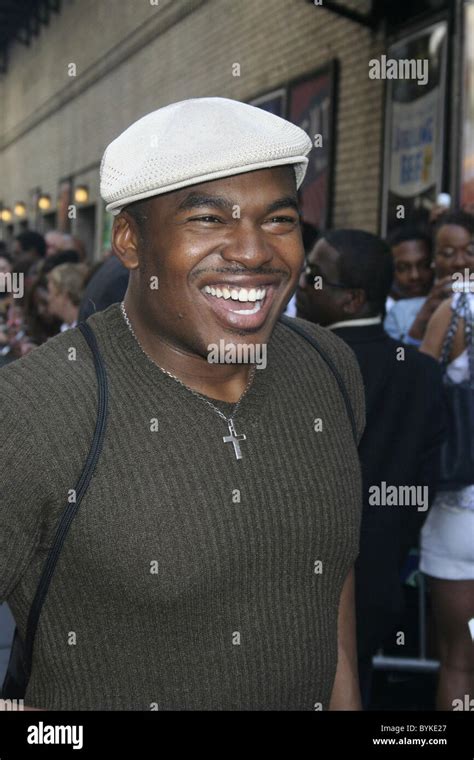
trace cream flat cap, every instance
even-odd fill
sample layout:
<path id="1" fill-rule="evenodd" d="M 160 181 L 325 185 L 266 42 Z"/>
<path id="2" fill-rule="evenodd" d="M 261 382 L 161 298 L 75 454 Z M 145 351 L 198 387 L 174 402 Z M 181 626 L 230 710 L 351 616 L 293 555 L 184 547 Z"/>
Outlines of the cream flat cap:
<path id="1" fill-rule="evenodd" d="M 109 144 L 104 153 L 100 167 L 101 195 L 107 204 L 106 209 L 115 215 L 128 203 L 207 181 L 265 168 L 288 164 L 294 166 L 298 188 L 304 179 L 308 162 L 307 155 L 313 146 L 311 140 L 301 128 L 259 108 L 234 100 L 216 97 L 207 97 L 184 100 L 159 109 L 139 119 Z"/>

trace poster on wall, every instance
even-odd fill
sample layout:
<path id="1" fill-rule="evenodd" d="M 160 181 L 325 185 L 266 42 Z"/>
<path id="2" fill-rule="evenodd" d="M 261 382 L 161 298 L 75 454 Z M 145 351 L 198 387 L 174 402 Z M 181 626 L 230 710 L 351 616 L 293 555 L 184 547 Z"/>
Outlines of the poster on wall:
<path id="1" fill-rule="evenodd" d="M 444 156 L 445 93 L 447 49 L 447 23 L 443 21 L 405 38 L 388 48 L 388 53 L 383 58 L 383 71 L 387 80 L 386 97 L 384 175 L 382 206 L 382 235 L 386 234 L 401 221 L 400 206 L 404 209 L 405 220 L 421 208 L 430 209 L 441 190 Z"/>
<path id="2" fill-rule="evenodd" d="M 266 93 L 250 101 L 250 105 L 256 106 L 277 116 L 285 118 L 286 112 L 286 88 L 280 88 L 267 93 Z"/>
<path id="3" fill-rule="evenodd" d="M 308 157 L 309 161 L 306 176 L 300 191 L 301 212 L 303 219 L 321 230 L 327 229 L 331 221 L 332 191 L 334 167 L 335 132 L 335 110 L 337 62 L 334 60 L 311 74 L 290 83 L 287 118 L 299 126 L 309 135 L 313 142 L 313 148 Z"/>
<path id="4" fill-rule="evenodd" d="M 461 177 L 461 186 L 460 199 L 462 207 L 469 207 L 470 211 L 474 210 L 474 36 L 474 2 L 464 4 L 464 26 L 463 101 L 462 134 Z"/>

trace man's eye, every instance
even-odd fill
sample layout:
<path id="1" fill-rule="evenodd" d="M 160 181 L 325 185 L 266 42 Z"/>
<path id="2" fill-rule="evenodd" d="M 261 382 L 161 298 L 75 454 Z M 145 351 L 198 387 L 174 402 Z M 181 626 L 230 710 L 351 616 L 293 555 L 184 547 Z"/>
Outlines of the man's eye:
<path id="1" fill-rule="evenodd" d="M 297 224 L 297 220 L 293 217 L 281 216 L 276 216 L 278 217 L 273 217 L 268 220 L 270 223 L 274 223 L 279 224 L 279 223 L 286 224 Z"/>
<path id="2" fill-rule="evenodd" d="M 209 215 L 205 215 L 207 216 L 195 217 L 194 217 L 188 220 L 191 221 L 201 221 L 207 223 L 220 222 L 221 220 L 217 217 Z"/>

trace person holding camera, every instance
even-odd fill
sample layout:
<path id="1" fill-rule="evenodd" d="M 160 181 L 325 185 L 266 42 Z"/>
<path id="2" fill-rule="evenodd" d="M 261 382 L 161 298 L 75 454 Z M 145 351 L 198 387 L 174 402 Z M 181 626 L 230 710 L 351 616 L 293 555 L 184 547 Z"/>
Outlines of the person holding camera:
<path id="1" fill-rule="evenodd" d="M 439 216 L 434 228 L 434 248 L 431 266 L 434 270 L 435 278 L 432 288 L 423 302 L 420 298 L 416 299 L 419 309 L 410 326 L 410 321 L 406 319 L 406 313 L 414 299 L 407 299 L 397 302 L 387 315 L 384 325 L 386 332 L 395 339 L 411 345 L 420 346 L 424 338 L 428 323 L 439 306 L 453 295 L 453 284 L 455 276 L 465 270 L 474 259 L 474 215 L 461 210 L 445 211 Z"/>

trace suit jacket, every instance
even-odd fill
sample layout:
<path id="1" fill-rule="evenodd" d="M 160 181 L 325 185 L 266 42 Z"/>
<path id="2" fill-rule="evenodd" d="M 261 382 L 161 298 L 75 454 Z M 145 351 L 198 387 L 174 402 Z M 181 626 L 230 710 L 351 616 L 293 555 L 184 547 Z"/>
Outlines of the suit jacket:
<path id="1" fill-rule="evenodd" d="M 409 549 L 418 544 L 418 535 L 427 513 L 414 506 L 377 506 L 369 504 L 369 487 L 385 482 L 389 486 L 427 486 L 430 506 L 434 498 L 439 470 L 439 457 L 445 429 L 445 408 L 440 367 L 436 361 L 412 347 L 398 343 L 384 332 L 382 325 L 335 328 L 334 332 L 352 348 L 359 362 L 366 393 L 366 427 L 359 448 L 363 478 L 363 508 L 361 528 L 360 554 L 356 564 L 356 604 L 359 657 L 368 657 L 374 653 L 399 620 L 403 607 L 403 601 L 400 574 Z M 404 351 L 404 359 L 396 355 L 401 347 Z"/>
<path id="2" fill-rule="evenodd" d="M 95 312 L 104 310 L 114 303 L 120 302 L 123 298 L 127 289 L 129 277 L 129 272 L 115 255 L 112 255 L 101 265 L 93 275 L 88 283 L 81 302 L 80 307 L 78 321 L 84 321 Z"/>

